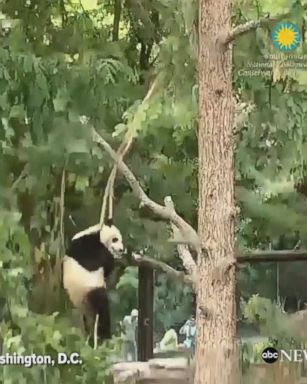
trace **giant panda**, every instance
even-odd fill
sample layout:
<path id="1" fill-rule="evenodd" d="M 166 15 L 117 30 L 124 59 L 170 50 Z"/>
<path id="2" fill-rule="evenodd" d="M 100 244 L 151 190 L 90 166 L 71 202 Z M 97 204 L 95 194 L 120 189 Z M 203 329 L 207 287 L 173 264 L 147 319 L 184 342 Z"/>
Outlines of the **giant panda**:
<path id="1" fill-rule="evenodd" d="M 111 327 L 109 303 L 106 286 L 106 280 L 113 270 L 116 258 L 120 258 L 124 250 L 122 236 L 118 228 L 113 225 L 112 220 L 108 220 L 101 228 L 99 224 L 88 228 L 74 235 L 64 257 L 63 264 L 63 284 L 73 305 L 82 311 L 84 324 L 85 328 L 88 333 L 93 333 L 96 316 L 99 314 L 97 330 L 98 340 L 103 341 L 111 338 Z M 90 324 L 87 322 L 90 318 Z"/>

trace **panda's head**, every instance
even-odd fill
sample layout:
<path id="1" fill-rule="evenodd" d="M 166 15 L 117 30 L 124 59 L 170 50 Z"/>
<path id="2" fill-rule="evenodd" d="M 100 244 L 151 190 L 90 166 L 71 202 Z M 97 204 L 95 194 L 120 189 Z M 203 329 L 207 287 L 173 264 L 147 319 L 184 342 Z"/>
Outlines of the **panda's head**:
<path id="1" fill-rule="evenodd" d="M 113 225 L 113 223 L 111 219 L 110 219 L 106 221 L 106 222 L 102 227 L 100 231 L 100 240 L 108 249 L 115 257 L 119 257 L 123 254 L 124 250 L 124 248 L 122 236 L 120 231 L 117 227 Z"/>

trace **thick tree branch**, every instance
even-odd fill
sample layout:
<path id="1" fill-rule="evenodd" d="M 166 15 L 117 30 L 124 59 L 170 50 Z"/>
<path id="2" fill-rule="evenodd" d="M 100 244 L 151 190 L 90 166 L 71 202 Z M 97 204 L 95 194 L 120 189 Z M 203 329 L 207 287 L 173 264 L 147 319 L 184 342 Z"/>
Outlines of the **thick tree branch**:
<path id="1" fill-rule="evenodd" d="M 113 28 L 113 32 L 112 30 L 113 37 L 113 41 L 117 41 L 119 38 L 119 28 L 121 15 L 122 7 L 122 0 L 115 0 L 114 3 L 114 11 Z"/>
<path id="2" fill-rule="evenodd" d="M 251 31 L 255 30 L 259 27 L 261 27 L 273 22 L 277 22 L 282 20 L 291 16 L 292 12 L 288 12 L 288 13 L 281 14 L 274 17 L 270 17 L 268 16 L 255 21 L 249 21 L 243 24 L 237 26 L 232 29 L 222 40 L 223 44 L 228 44 L 234 40 L 238 37 L 243 35 Z M 306 4 L 304 5 L 303 6 L 303 10 L 307 10 L 307 4 Z"/>
<path id="3" fill-rule="evenodd" d="M 253 20 L 237 26 L 231 30 L 229 34 L 223 40 L 223 44 L 228 44 L 234 40 L 238 37 L 243 35 L 253 30 L 256 30 L 258 27 L 263 26 L 270 22 L 268 18 L 264 18 L 255 21 Z"/>
<path id="4" fill-rule="evenodd" d="M 307 249 L 294 251 L 290 250 L 282 251 L 256 251 L 248 253 L 243 253 L 237 256 L 237 259 L 230 263 L 226 262 L 218 265 L 214 272 L 215 276 L 215 280 L 222 280 L 229 269 L 235 266 L 236 263 L 238 267 L 244 266 L 246 264 L 251 264 L 273 262 L 307 261 Z M 161 261 L 134 253 L 132 253 L 132 259 L 129 265 L 138 267 L 141 266 L 146 266 L 165 273 L 171 278 L 192 286 L 195 291 L 197 277 L 196 275 L 189 275 L 182 271 L 178 271 Z M 118 264 L 123 264 L 123 260 L 117 260 Z"/>
<path id="5" fill-rule="evenodd" d="M 152 21 L 149 13 L 140 0 L 128 0 L 128 4 L 130 8 L 133 12 L 133 14 L 136 24 L 139 19 L 141 21 L 144 27 L 145 28 L 150 32 L 148 33 L 147 31 L 146 37 L 150 36 L 154 36 L 155 32 L 155 26 Z"/>
<path id="6" fill-rule="evenodd" d="M 192 277 L 187 275 L 182 271 L 178 271 L 171 267 L 167 264 L 161 261 L 143 256 L 136 254 L 132 254 L 133 257 L 131 265 L 136 266 L 147 266 L 165 273 L 172 278 L 182 281 L 187 284 L 194 286 L 195 285 L 195 281 Z"/>
<path id="7" fill-rule="evenodd" d="M 256 251 L 242 254 L 237 256 L 236 262 L 240 265 L 249 264 L 263 263 L 282 262 L 288 262 L 307 261 L 307 249 L 292 251 L 293 250 L 272 251 Z M 150 258 L 139 256 L 140 261 L 135 257 L 135 263 L 143 263 L 147 265 L 165 272 L 174 277 L 181 278 L 184 273 L 175 270 L 171 267 L 164 263 Z M 236 263 L 234 262 L 232 263 L 226 263 L 224 267 L 230 267 Z M 193 282 L 194 279 L 191 277 L 187 277 L 187 282 Z"/>
<path id="8" fill-rule="evenodd" d="M 97 132 L 93 127 L 93 141 L 101 145 L 114 161 L 116 162 L 118 169 L 126 179 L 130 186 L 134 194 L 140 201 L 142 206 L 146 206 L 163 219 L 168 220 L 176 226 L 181 232 L 183 236 L 187 241 L 187 243 L 192 245 L 198 252 L 199 248 L 199 239 L 197 234 L 193 227 L 186 222 L 174 211 L 151 200 L 146 194 L 141 187 L 134 175 L 124 162 L 120 159 L 116 153 L 111 147 Z"/>
<path id="9" fill-rule="evenodd" d="M 185 244 L 177 244 L 177 249 L 179 256 L 183 263 L 183 265 L 186 270 L 190 276 L 194 279 L 196 278 L 196 268 L 197 270 L 196 264 L 191 254 L 187 245 Z M 166 207 L 171 211 L 175 212 L 175 209 L 173 201 L 170 195 L 164 198 L 165 207 Z M 174 240 L 176 241 L 176 237 L 178 237 L 177 232 L 178 234 L 178 229 L 172 222 L 171 225 L 173 233 Z"/>

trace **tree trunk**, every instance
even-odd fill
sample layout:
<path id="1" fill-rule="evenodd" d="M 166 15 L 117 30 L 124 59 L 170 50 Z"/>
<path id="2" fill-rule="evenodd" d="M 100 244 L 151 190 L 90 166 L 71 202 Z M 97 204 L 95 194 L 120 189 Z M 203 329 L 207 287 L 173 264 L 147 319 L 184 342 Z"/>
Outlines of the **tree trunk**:
<path id="1" fill-rule="evenodd" d="M 228 31 L 231 27 L 231 0 L 200 0 L 199 51 L 199 164 L 199 216 L 198 229 L 202 246 L 202 251 L 198 258 L 197 311 L 197 340 L 195 384 L 238 384 L 238 363 L 235 338 L 236 334 L 235 287 L 234 246 L 234 217 L 235 213 L 234 198 L 234 161 L 233 136 L 232 132 L 234 113 L 232 99 L 232 67 L 231 50 L 224 47 L 218 38 L 222 32 Z"/>

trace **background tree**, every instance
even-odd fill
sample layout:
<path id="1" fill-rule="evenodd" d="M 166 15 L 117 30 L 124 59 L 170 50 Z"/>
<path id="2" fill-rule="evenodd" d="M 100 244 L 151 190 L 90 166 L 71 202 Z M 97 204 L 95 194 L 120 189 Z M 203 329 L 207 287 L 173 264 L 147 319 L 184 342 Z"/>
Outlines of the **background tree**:
<path id="1" fill-rule="evenodd" d="M 1 113 L 0 130 L 0 210 L 0 266 L 2 317 L 1 334 L 4 351 L 54 352 L 61 350 L 80 350 L 86 367 L 57 368 L 46 371 L 41 366 L 29 371 L 22 367 L 4 368 L 4 379 L 14 382 L 52 380 L 73 381 L 104 380 L 110 362 L 104 359 L 111 354 L 103 349 L 93 351 L 86 347 L 84 338 L 69 324 L 70 310 L 61 286 L 59 263 L 63 253 L 63 244 L 77 230 L 98 221 L 103 192 L 113 164 L 106 153 L 93 142 L 89 126 L 80 124 L 79 115 L 88 115 L 99 134 L 116 148 L 132 126 L 135 139 L 125 160 L 150 198 L 162 204 L 165 196 L 171 195 L 177 211 L 192 227 L 197 228 L 198 189 L 198 138 L 197 33 L 198 25 L 197 2 L 182 0 L 129 1 L 48 1 L 1 1 L 0 102 Z M 276 20 L 282 20 L 281 13 L 299 26 L 304 39 L 295 54 L 305 54 L 305 1 L 235 1 L 232 12 L 232 25 L 247 24 L 232 35 L 227 35 L 230 21 L 225 18 L 225 39 L 229 41 L 236 36 L 233 52 L 233 89 L 239 100 L 249 106 L 236 121 L 237 146 L 235 164 L 236 199 L 241 209 L 237 224 L 237 242 L 240 249 L 278 247 L 281 234 L 287 236 L 286 246 L 291 247 L 297 231 L 302 245 L 306 239 L 304 183 L 305 176 L 306 98 L 306 74 L 304 70 L 289 71 L 282 68 L 284 56 L 273 64 L 267 77 L 250 77 L 242 74 L 249 62 L 261 60 L 276 51 L 271 42 L 270 32 Z M 173 266 L 172 277 L 183 277 L 181 271 L 191 271 L 183 256 L 188 248 L 168 241 L 167 225 L 140 207 L 126 181 L 119 175 L 115 185 L 115 219 L 121 228 L 130 228 L 125 240 L 134 250 L 147 249 L 147 257 Z M 113 295 L 114 324 L 136 304 L 136 274 L 132 267 L 121 270 L 114 283 L 120 282 Z M 168 302 L 177 303 L 185 289 L 180 279 L 178 294 L 170 297 L 169 280 L 159 277 L 158 283 L 157 308 Z M 185 295 L 185 314 L 170 310 L 165 317 L 159 316 L 160 328 L 165 327 L 172 322 L 183 322 L 191 307 L 190 297 Z M 255 267 L 239 272 L 246 296 L 257 290 Z M 208 39 L 217 31 L 213 22 L 217 15 L 209 13 Z M 141 103 L 156 78 L 157 86 L 148 103 Z M 219 86 L 213 100 L 220 106 L 227 92 L 219 96 Z M 205 272 L 206 264 L 206 257 L 197 259 Z M 272 296 L 273 287 L 268 287 L 266 294 Z M 211 190 L 200 179 L 207 194 Z"/>

